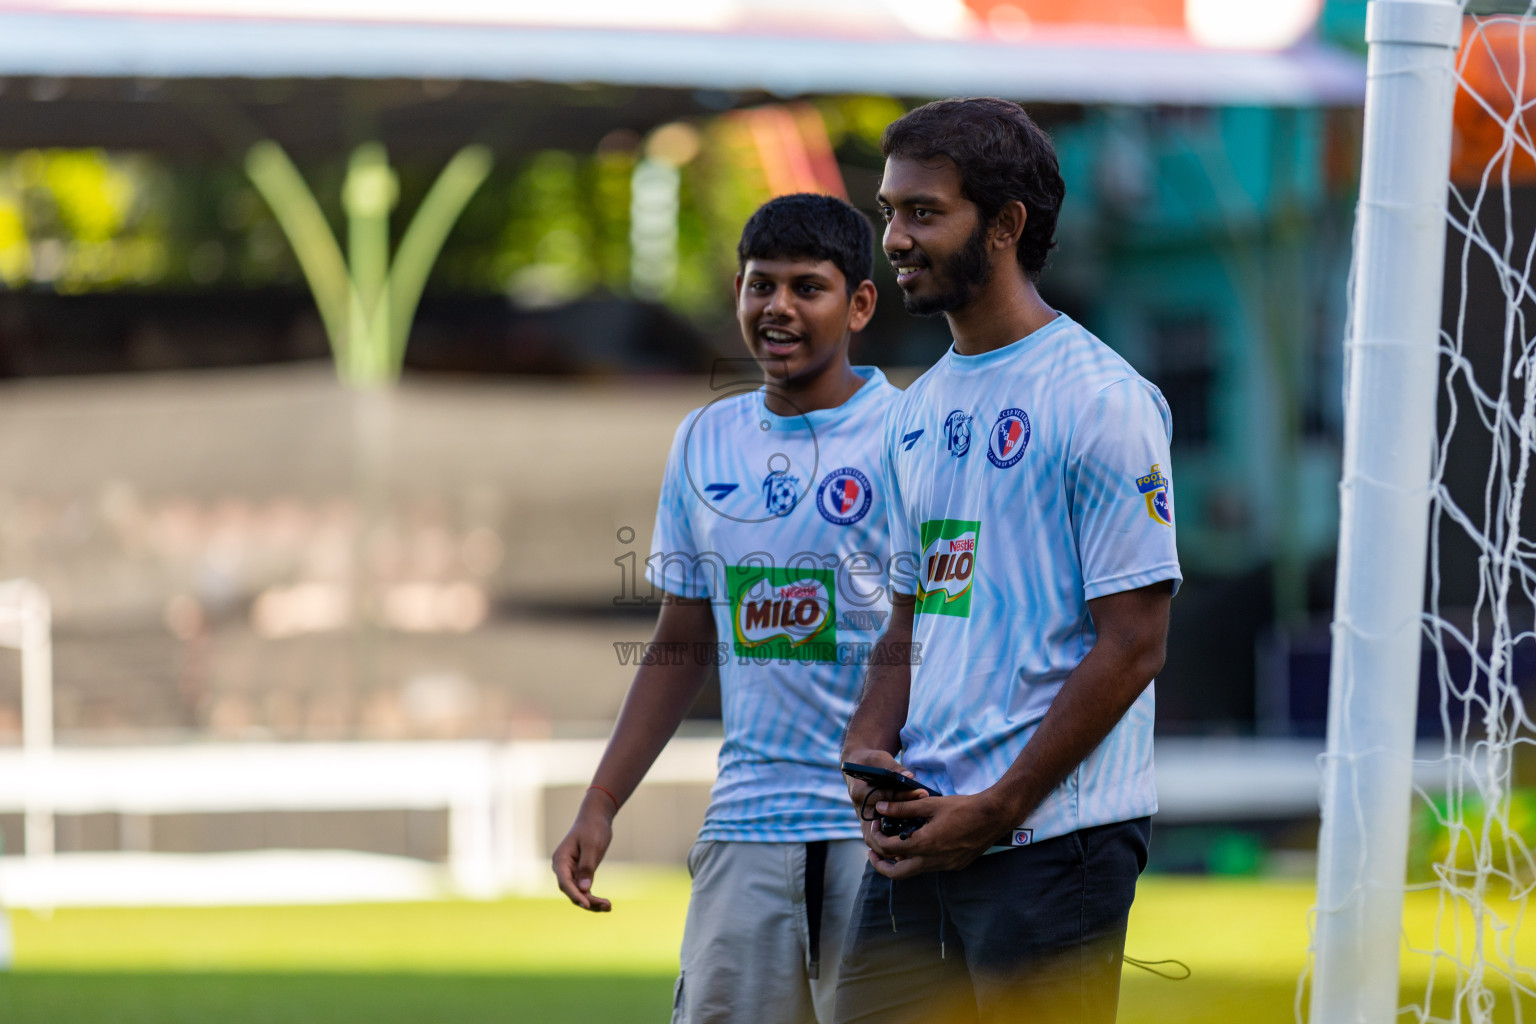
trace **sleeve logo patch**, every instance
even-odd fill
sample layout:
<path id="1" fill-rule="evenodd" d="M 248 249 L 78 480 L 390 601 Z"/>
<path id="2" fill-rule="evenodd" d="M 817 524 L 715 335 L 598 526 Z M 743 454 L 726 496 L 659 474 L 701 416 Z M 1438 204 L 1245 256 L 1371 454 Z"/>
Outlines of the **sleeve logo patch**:
<path id="1" fill-rule="evenodd" d="M 1159 464 L 1152 464 L 1149 474 L 1136 478 L 1136 484 L 1138 491 L 1144 498 L 1149 517 L 1164 526 L 1173 527 L 1173 515 L 1169 490 L 1169 479 L 1161 472 Z"/>
<path id="2" fill-rule="evenodd" d="M 940 614 L 969 617 L 979 538 L 980 521 L 937 520 L 921 523 L 920 538 L 923 545 L 916 609 L 917 613 Z"/>

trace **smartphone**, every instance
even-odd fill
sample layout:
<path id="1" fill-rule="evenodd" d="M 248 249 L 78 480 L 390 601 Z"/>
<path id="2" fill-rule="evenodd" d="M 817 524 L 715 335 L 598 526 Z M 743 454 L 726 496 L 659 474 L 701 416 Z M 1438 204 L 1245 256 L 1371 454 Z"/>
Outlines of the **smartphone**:
<path id="1" fill-rule="evenodd" d="M 924 791 L 936 797 L 944 795 L 934 788 L 893 770 L 851 762 L 843 762 L 841 771 L 847 776 L 859 779 L 879 789 L 886 789 L 900 791 Z"/>

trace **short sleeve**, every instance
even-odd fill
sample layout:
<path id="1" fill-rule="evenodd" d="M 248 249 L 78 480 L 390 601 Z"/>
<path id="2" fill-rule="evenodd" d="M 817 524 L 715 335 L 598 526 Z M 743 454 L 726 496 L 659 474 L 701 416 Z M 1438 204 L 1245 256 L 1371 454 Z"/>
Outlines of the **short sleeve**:
<path id="1" fill-rule="evenodd" d="M 679 427 L 674 437 L 665 468 L 652 537 L 650 554 L 646 561 L 646 575 L 653 588 L 684 598 L 702 599 L 710 596 L 710 575 L 700 571 L 699 545 L 692 523 L 690 489 L 684 464 L 686 441 L 694 416 L 689 416 Z"/>
<path id="2" fill-rule="evenodd" d="M 881 446 L 880 470 L 883 481 L 889 529 L 889 548 L 887 554 L 887 576 L 892 592 L 907 595 L 914 595 L 918 588 L 917 570 L 921 561 L 921 552 L 917 532 L 905 503 L 896 467 L 896 454 L 902 422 L 897 413 L 903 403 L 893 403 L 886 417 Z"/>
<path id="3" fill-rule="evenodd" d="M 1085 599 L 1090 600 L 1172 579 L 1176 590 L 1182 579 L 1176 551 L 1174 482 L 1169 450 L 1173 423 L 1165 401 L 1155 387 L 1140 379 L 1123 379 L 1099 391 L 1078 418 L 1069 447 L 1066 469 L 1066 484 L 1072 510 L 1072 521 L 1082 572 Z"/>

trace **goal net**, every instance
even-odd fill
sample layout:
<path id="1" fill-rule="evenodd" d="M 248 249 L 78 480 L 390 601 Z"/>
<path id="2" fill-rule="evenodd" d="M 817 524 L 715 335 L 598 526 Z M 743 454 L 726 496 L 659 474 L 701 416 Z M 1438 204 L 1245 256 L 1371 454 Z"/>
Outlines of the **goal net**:
<path id="1" fill-rule="evenodd" d="M 1484 1022 L 1536 1020 L 1536 933 L 1521 932 L 1536 874 L 1536 759 L 1531 756 L 1536 727 L 1523 699 L 1536 682 L 1536 481 L 1531 480 L 1536 436 L 1536 167 L 1536 5 L 1389 0 L 1372 4 L 1365 152 L 1346 352 L 1346 441 L 1329 728 L 1312 964 L 1298 996 L 1297 1017 L 1319 1024 L 1338 1022 Z"/>

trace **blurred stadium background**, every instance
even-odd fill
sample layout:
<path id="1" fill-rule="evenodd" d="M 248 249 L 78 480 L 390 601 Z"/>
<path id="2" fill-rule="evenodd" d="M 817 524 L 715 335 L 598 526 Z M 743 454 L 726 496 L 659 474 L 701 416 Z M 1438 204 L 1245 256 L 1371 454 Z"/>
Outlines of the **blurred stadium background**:
<path id="1" fill-rule="evenodd" d="M 808 189 L 842 194 L 873 215 L 881 129 L 907 108 L 946 94 L 999 94 L 1024 101 L 1058 145 L 1070 193 L 1044 294 L 1110 342 L 1161 387 L 1174 409 L 1184 587 L 1159 692 L 1159 766 L 1163 808 L 1130 952 L 1189 963 L 1190 982 L 1128 977 L 1124 1020 L 1288 1020 L 1306 945 L 1326 690 L 1340 439 L 1341 345 L 1364 83 L 1364 0 L 929 0 L 725 0 L 650 5 L 249 0 L 0 0 L 0 579 L 31 579 L 52 605 L 52 752 L 23 756 L 22 660 L 0 651 L 0 900 L 12 910 L 16 972 L 0 980 L 4 1020 L 659 1020 L 665 1015 L 686 890 L 678 868 L 704 810 L 719 700 L 705 695 L 663 769 L 624 813 L 611 859 L 618 913 L 593 921 L 552 900 L 543 860 L 567 823 L 654 617 L 628 581 L 647 543 L 666 446 L 682 413 L 711 399 L 740 347 L 729 303 L 734 243 L 745 215 L 772 194 Z M 374 288 L 445 163 L 463 152 L 491 161 L 458 208 L 435 211 L 445 236 L 416 309 L 393 314 L 405 347 L 360 370 L 327 306 L 326 247 L 303 216 L 311 193 L 363 292 Z M 948 346 L 943 322 L 908 318 L 883 265 L 881 309 L 854 354 L 906 383 Z M 283 191 L 262 175 L 255 153 L 286 153 L 312 191 Z M 1458 111 L 1458 152 L 1482 168 L 1477 112 Z M 1423 869 L 1435 844 L 1427 827 L 1415 853 Z M 1422 718 L 1438 729 L 1431 682 Z"/>

